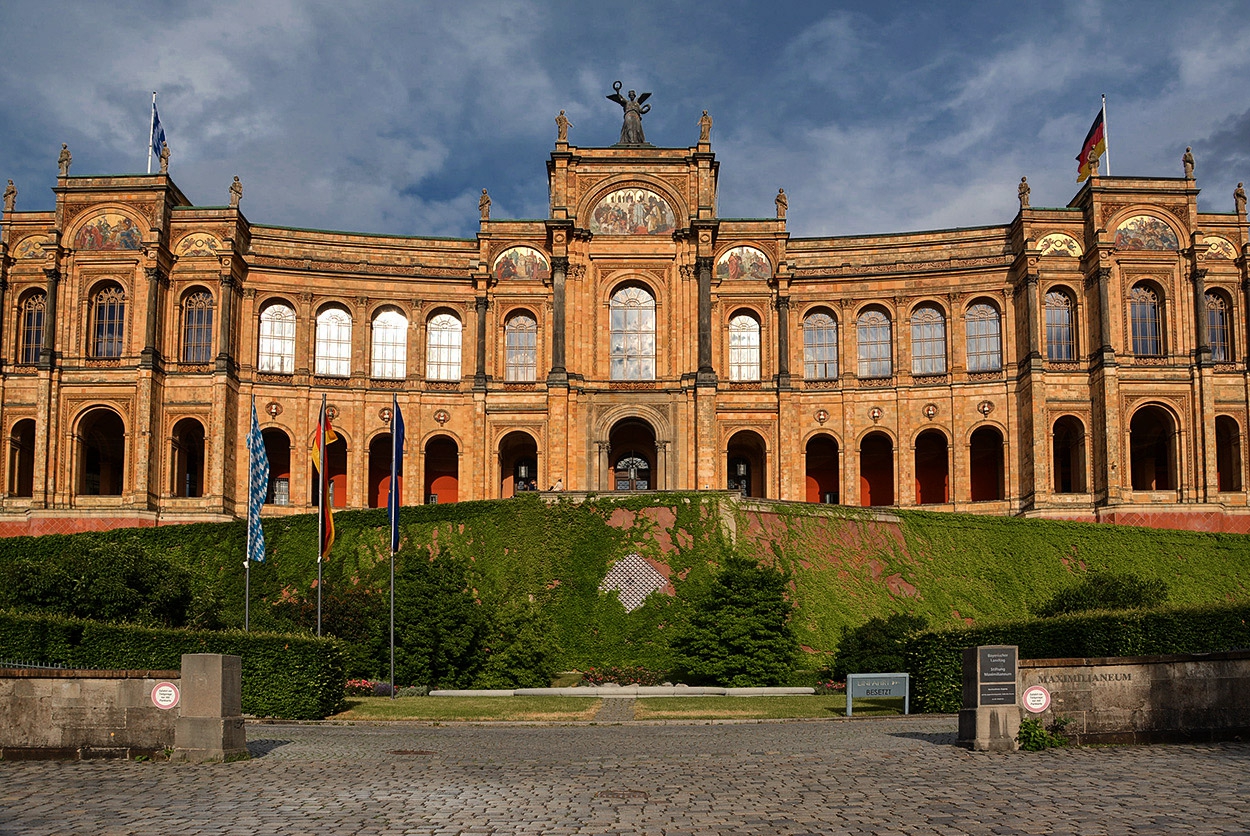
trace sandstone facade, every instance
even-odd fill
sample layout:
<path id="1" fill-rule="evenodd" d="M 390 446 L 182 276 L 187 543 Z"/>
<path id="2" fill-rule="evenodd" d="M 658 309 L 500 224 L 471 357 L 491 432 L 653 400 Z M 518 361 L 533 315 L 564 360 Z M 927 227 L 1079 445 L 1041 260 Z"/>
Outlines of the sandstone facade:
<path id="1" fill-rule="evenodd" d="M 751 496 L 800 501 L 912 507 L 1250 531 L 1245 484 L 1247 230 L 1243 199 L 1228 213 L 1199 212 L 1193 178 L 1092 177 L 1063 208 L 1031 208 L 1023 184 L 1018 215 L 1000 226 L 850 237 L 790 238 L 784 194 L 766 218 L 734 219 L 717 215 L 718 164 L 708 140 L 692 146 L 580 148 L 558 140 L 548 162 L 551 210 L 543 220 L 493 220 L 484 194 L 477 238 L 457 240 L 279 228 L 251 222 L 240 206 L 193 207 L 169 176 L 60 176 L 53 212 L 6 211 L 0 247 L 0 421 L 5 431 L 0 534 L 234 518 L 246 514 L 246 433 L 254 396 L 272 465 L 269 514 L 306 512 L 315 499 L 309 445 L 323 393 L 341 440 L 330 451 L 334 506 L 385 507 L 389 476 L 391 406 L 396 395 L 407 424 L 405 504 L 506 497 L 518 490 L 740 489 Z"/>

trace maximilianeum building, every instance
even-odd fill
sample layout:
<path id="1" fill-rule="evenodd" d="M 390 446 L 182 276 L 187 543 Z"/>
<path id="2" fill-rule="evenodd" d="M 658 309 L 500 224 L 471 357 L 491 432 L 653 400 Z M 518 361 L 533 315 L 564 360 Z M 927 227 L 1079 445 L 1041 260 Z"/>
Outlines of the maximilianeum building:
<path id="1" fill-rule="evenodd" d="M 316 502 L 308 447 L 324 394 L 340 439 L 329 450 L 333 506 L 351 508 L 386 505 L 392 395 L 397 395 L 407 425 L 405 504 L 508 497 L 521 490 L 614 491 L 732 489 L 754 497 L 858 506 L 897 506 L 1236 531 L 1250 531 L 1246 486 L 1248 234 L 1243 197 L 1230 195 L 1230 212 L 1199 212 L 1191 163 L 1179 178 L 1090 177 L 1064 208 L 1032 208 L 1022 182 L 1019 213 L 1000 226 L 806 239 L 788 235 L 785 194 L 759 219 L 717 216 L 717 164 L 707 132 L 692 147 L 664 148 L 638 142 L 590 149 L 570 145 L 563 125 L 548 164 L 550 211 L 544 219 L 494 219 L 484 193 L 477 237 L 463 240 L 281 228 L 252 222 L 242 211 L 236 183 L 229 206 L 192 206 L 168 175 L 72 176 L 64 153 L 54 211 L 15 211 L 8 196 L 0 247 L 0 415 L 4 436 L 0 535 L 233 518 L 246 515 L 246 435 L 254 396 L 272 469 L 268 514 L 307 512 Z"/>

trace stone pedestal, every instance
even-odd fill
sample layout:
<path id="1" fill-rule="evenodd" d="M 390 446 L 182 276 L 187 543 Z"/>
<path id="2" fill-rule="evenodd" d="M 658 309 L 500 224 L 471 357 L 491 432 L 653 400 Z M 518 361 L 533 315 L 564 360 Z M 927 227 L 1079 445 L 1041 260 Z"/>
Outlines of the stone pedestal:
<path id="1" fill-rule="evenodd" d="M 197 762 L 215 762 L 248 758 L 241 706 L 241 657 L 216 654 L 187 654 L 182 657 L 182 686 L 181 711 L 175 725 L 175 748 L 171 760 Z"/>
<path id="2" fill-rule="evenodd" d="M 977 751 L 1015 751 L 1018 747 L 1017 736 L 1021 721 L 1021 711 L 1017 701 L 1017 666 L 1018 652 L 1016 646 L 984 646 L 965 649 L 963 657 L 963 707 L 959 714 L 959 743 Z"/>

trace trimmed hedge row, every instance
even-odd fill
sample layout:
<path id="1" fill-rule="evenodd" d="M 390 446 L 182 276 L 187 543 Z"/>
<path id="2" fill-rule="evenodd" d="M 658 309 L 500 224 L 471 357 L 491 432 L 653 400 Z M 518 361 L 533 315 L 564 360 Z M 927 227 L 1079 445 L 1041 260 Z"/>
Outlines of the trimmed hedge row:
<path id="1" fill-rule="evenodd" d="M 121 669 L 179 669 L 183 653 L 216 653 L 240 656 L 242 673 L 242 709 L 246 714 L 294 719 L 323 719 L 342 705 L 346 675 L 344 655 L 338 640 L 291 635 L 234 631 L 218 632 L 154 628 L 45 615 L 32 615 L 0 610 L 0 658 L 35 661 L 75 668 Z"/>
<path id="2" fill-rule="evenodd" d="M 912 704 L 919 712 L 954 713 L 961 707 L 963 649 L 974 646 L 1000 644 L 1018 646 L 1020 659 L 1081 658 L 1154 655 L 1227 651 L 1250 647 L 1250 603 L 1207 607 L 1148 610 L 1106 611 L 958 629 L 926 631 L 914 634 L 905 642 L 906 667 L 912 678 Z"/>

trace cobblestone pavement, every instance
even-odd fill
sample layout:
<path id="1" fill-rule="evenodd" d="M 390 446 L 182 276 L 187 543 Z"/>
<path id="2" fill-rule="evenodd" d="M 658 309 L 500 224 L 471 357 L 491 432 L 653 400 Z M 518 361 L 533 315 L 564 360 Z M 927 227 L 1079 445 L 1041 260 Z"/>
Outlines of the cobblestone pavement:
<path id="1" fill-rule="evenodd" d="M 1250 833 L 1250 744 L 1093 748 L 1005 754 L 971 753 L 954 746 L 955 718 L 927 717 L 745 724 L 497 725 L 248 725 L 252 761 L 217 765 L 117 762 L 0 762 L 0 833 L 7 834 L 456 834 L 1173 834 Z"/>

